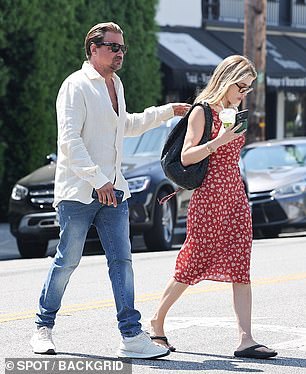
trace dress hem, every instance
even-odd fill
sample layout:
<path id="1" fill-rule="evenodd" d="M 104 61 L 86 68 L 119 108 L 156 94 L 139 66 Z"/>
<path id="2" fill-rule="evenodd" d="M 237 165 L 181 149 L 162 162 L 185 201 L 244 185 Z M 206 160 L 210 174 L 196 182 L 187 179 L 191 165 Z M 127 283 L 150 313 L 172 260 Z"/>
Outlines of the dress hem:
<path id="1" fill-rule="evenodd" d="M 206 280 L 208 281 L 212 281 L 224 283 L 241 284 L 251 284 L 251 281 L 235 281 L 228 279 L 215 279 L 206 277 L 198 279 L 198 280 L 191 282 L 184 281 L 180 280 L 175 276 L 173 276 L 173 277 L 176 282 L 192 286 L 193 285 L 195 285 L 201 282 Z"/>

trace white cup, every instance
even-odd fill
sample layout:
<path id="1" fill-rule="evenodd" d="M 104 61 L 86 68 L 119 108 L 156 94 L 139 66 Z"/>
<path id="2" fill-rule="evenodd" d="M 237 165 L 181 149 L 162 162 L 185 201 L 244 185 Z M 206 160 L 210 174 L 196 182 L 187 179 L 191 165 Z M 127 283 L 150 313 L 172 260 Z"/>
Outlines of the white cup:
<path id="1" fill-rule="evenodd" d="M 236 110 L 232 108 L 226 108 L 219 112 L 219 117 L 222 122 L 224 126 L 225 127 L 231 126 L 230 125 L 235 123 Z"/>

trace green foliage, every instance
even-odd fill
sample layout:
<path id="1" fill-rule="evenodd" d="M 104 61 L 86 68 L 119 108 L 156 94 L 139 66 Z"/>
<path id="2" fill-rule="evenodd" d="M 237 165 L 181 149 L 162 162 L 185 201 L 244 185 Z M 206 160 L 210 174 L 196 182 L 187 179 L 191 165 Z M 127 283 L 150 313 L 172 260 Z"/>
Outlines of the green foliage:
<path id="1" fill-rule="evenodd" d="M 125 59 L 124 68 L 119 73 L 125 86 L 127 107 L 130 112 L 141 111 L 147 106 L 156 105 L 160 98 L 160 82 L 159 63 L 156 57 L 156 28 L 154 20 L 157 0 L 114 0 L 110 1 L 76 0 L 0 0 L 0 104 L 1 108 L 0 127 L 0 220 L 5 219 L 10 192 L 16 180 L 43 164 L 46 154 L 56 151 L 56 124 L 55 101 L 60 84 L 70 73 L 80 68 L 85 57 L 83 45 L 85 36 L 91 26 L 99 22 L 114 21 L 123 28 L 125 41 L 130 47 Z"/>
<path id="2" fill-rule="evenodd" d="M 159 61 L 156 57 L 157 53 L 156 51 L 157 41 L 156 33 L 157 29 L 154 21 L 156 1 L 140 0 L 132 0 L 124 3 L 124 10 L 122 26 L 125 31 L 125 35 L 126 43 L 130 46 L 126 59 L 122 74 L 122 78 L 125 84 L 126 88 L 127 106 L 129 110 L 136 111 L 142 111 L 144 107 L 155 105 L 160 99 L 161 86 L 160 73 L 160 65 Z M 135 79 L 138 75 L 142 79 Z"/>
<path id="3" fill-rule="evenodd" d="M 159 0 L 133 0 L 123 1 L 119 0 L 109 1 L 103 1 L 103 5 L 95 0 L 86 0 L 82 9 L 80 8 L 79 18 L 82 24 L 86 24 L 84 31 L 84 36 L 92 25 L 101 22 L 112 21 L 120 25 L 124 32 L 124 36 L 125 42 L 129 47 L 122 70 L 118 72 L 124 84 L 128 112 L 142 111 L 146 107 L 155 105 L 161 100 L 161 89 L 160 64 L 157 58 L 157 37 L 156 35 L 157 27 L 155 23 L 155 9 Z M 91 17 L 86 16 L 86 9 L 91 9 Z"/>
<path id="4" fill-rule="evenodd" d="M 1 75 L 5 75 L 5 84 L 1 88 L 0 104 L 3 109 L 1 113 L 1 137 L 6 145 L 2 161 L 3 177 L 1 192 L 1 213 L 5 215 L 10 190 L 17 179 L 41 165 L 46 154 L 56 149 L 55 98 L 60 82 L 71 68 L 70 64 L 72 60 L 69 56 L 75 56 L 75 44 L 67 44 L 67 34 L 63 31 L 66 25 L 74 22 L 73 7 L 59 0 L 48 1 L 44 0 L 16 0 L 14 1 L 1 1 L 2 26 L 1 49 L 1 55 L 4 69 L 1 68 Z M 62 62 L 62 57 L 67 52 L 67 57 Z"/>

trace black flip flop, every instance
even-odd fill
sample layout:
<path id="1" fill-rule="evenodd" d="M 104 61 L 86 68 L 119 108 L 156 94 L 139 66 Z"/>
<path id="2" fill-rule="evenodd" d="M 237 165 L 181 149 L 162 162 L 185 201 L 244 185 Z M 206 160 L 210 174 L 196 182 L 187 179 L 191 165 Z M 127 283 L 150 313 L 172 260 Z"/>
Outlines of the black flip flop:
<path id="1" fill-rule="evenodd" d="M 176 351 L 176 350 L 175 346 L 174 348 L 171 344 L 170 345 L 166 336 L 151 336 L 149 337 L 153 340 L 162 340 L 167 345 L 168 349 L 172 352 Z"/>
<path id="2" fill-rule="evenodd" d="M 234 354 L 235 357 L 244 358 L 266 359 L 268 358 L 275 357 L 277 354 L 277 352 L 268 352 L 255 350 L 258 348 L 263 347 L 268 349 L 269 348 L 264 345 L 258 344 L 256 345 L 255 345 L 240 351 L 235 351 Z"/>

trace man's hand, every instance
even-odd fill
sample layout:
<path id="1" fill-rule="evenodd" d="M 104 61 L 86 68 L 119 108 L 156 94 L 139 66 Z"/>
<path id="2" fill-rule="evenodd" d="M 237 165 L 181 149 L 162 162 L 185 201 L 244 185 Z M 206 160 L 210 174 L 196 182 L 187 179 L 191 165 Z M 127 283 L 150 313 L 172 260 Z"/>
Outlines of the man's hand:
<path id="1" fill-rule="evenodd" d="M 175 116 L 183 116 L 187 113 L 191 106 L 190 104 L 184 103 L 172 103 L 172 106 L 174 113 Z"/>
<path id="2" fill-rule="evenodd" d="M 96 189 L 98 196 L 99 202 L 104 205 L 108 205 L 108 206 L 112 205 L 115 207 L 117 207 L 117 201 L 114 192 L 114 185 L 110 182 L 107 183 L 101 187 L 102 188 Z"/>

